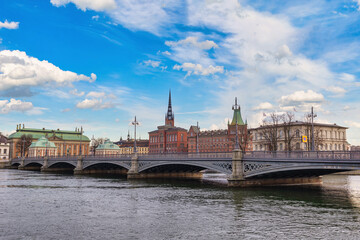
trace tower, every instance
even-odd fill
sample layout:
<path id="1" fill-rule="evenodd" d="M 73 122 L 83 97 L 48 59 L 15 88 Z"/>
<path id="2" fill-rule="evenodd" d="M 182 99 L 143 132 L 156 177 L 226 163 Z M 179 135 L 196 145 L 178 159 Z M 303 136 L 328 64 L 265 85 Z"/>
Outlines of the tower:
<path id="1" fill-rule="evenodd" d="M 169 95 L 168 110 L 166 114 L 165 115 L 165 125 L 175 126 L 174 125 L 174 114 L 172 110 L 171 97 L 171 90 L 169 90 Z"/>

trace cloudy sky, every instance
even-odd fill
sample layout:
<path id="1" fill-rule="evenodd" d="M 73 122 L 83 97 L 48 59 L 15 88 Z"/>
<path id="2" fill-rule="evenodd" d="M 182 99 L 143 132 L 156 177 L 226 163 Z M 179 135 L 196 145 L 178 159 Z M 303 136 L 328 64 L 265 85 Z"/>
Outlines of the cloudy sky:
<path id="1" fill-rule="evenodd" d="M 266 113 L 275 112 L 295 111 L 298 121 L 314 106 L 318 122 L 333 123 L 349 127 L 348 140 L 351 144 L 360 145 L 360 23 L 360 1 L 262 1 L 210 0 L 204 1 L 152 0 L 13 0 L 0 2 L 0 108 L 1 132 L 8 134 L 15 130 L 17 124 L 24 123 L 26 127 L 72 130 L 83 125 L 86 135 L 117 140 L 133 130 L 129 123 L 135 115 L 141 123 L 139 131 L 140 138 L 148 138 L 147 132 L 164 123 L 169 89 L 171 89 L 176 126 L 187 128 L 198 121 L 202 129 L 226 128 L 227 119 L 232 117 L 232 105 L 236 96 L 241 104 L 243 118 L 248 120 L 250 127 L 257 127 Z"/>

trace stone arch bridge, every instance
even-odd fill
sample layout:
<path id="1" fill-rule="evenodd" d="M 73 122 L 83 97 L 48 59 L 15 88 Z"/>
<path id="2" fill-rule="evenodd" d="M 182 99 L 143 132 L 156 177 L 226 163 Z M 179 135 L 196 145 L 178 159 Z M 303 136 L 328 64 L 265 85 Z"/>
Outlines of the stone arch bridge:
<path id="1" fill-rule="evenodd" d="M 13 168 L 47 171 L 72 171 L 76 174 L 105 173 L 119 173 L 126 174 L 128 178 L 202 178 L 202 170 L 211 170 L 228 175 L 229 186 L 241 186 L 306 183 L 319 182 L 319 176 L 337 172 L 356 170 L 360 170 L 360 152 L 349 151 L 341 152 L 337 152 L 333 151 L 329 152 L 322 151 L 316 152 L 248 152 L 244 153 L 235 150 L 233 153 L 189 153 L 181 154 L 115 155 L 93 156 L 71 156 L 32 158 L 19 158 L 10 160 Z"/>

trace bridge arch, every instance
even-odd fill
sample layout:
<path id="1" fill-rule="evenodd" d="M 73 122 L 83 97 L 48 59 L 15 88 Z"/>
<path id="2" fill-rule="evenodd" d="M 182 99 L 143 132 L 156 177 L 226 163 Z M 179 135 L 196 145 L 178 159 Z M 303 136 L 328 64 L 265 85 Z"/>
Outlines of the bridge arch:
<path id="1" fill-rule="evenodd" d="M 280 177 L 292 177 L 296 176 L 303 177 L 319 176 L 333 173 L 354 170 L 348 167 L 339 167 L 337 166 L 333 168 L 328 166 L 316 165 L 300 165 L 292 166 L 276 165 L 260 168 L 256 170 L 250 171 L 247 172 L 245 168 L 245 178 L 258 178 L 275 177 L 273 176 Z"/>
<path id="2" fill-rule="evenodd" d="M 83 166 L 83 170 L 101 169 L 124 169 L 129 170 L 131 166 L 123 163 L 117 162 L 96 162 L 94 163 L 90 163 Z"/>
<path id="3" fill-rule="evenodd" d="M 227 174 L 231 173 L 231 164 L 224 168 L 224 164 L 220 163 L 212 162 L 203 162 L 199 161 L 193 162 L 185 161 L 187 162 L 181 161 L 174 161 L 158 162 L 144 161 L 140 161 L 139 164 L 139 173 L 142 173 L 156 171 L 175 171 L 175 169 L 179 169 L 179 171 L 199 172 L 203 170 L 207 169 Z"/>
<path id="4" fill-rule="evenodd" d="M 74 169 L 76 167 L 73 163 L 69 162 L 56 162 L 54 163 L 50 163 L 48 164 L 48 168 L 55 168 Z"/>

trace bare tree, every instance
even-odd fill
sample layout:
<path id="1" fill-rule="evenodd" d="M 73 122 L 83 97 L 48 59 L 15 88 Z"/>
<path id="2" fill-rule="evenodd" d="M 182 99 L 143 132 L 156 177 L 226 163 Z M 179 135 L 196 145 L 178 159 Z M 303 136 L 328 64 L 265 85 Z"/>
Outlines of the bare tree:
<path id="1" fill-rule="evenodd" d="M 242 152 L 245 152 L 248 147 L 250 143 L 251 137 L 250 133 L 247 129 L 247 127 L 241 127 L 239 130 L 239 142 L 240 148 Z"/>
<path id="2" fill-rule="evenodd" d="M 104 143 L 105 142 L 105 138 L 96 138 L 98 139 L 93 139 L 91 143 L 90 149 L 91 153 L 92 151 L 94 156 L 95 155 L 96 149 L 99 145 Z"/>
<path id="3" fill-rule="evenodd" d="M 32 135 L 30 134 L 24 134 L 20 136 L 20 141 L 16 143 L 16 148 L 18 153 L 23 157 L 28 155 L 28 149 L 30 146 L 32 142 Z"/>
<path id="4" fill-rule="evenodd" d="M 286 113 L 282 115 L 283 127 L 284 135 L 285 147 L 285 151 L 292 151 L 293 149 L 293 140 L 295 137 L 295 133 L 291 131 L 291 126 L 292 126 L 295 119 L 295 116 L 293 112 L 286 112 Z"/>
<path id="5" fill-rule="evenodd" d="M 260 132 L 265 140 L 265 145 L 267 145 L 270 152 L 271 151 L 277 151 L 277 147 L 279 138 L 280 138 L 279 133 L 278 134 L 279 129 L 283 127 L 280 123 L 282 116 L 275 113 L 271 113 L 270 116 L 264 119 L 263 122 L 262 128 Z"/>

